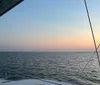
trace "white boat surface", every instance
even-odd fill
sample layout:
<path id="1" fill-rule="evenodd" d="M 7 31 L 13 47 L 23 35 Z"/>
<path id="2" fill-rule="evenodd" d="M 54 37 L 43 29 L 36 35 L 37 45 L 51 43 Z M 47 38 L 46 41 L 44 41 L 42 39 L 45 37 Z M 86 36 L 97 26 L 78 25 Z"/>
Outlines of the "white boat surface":
<path id="1" fill-rule="evenodd" d="M 76 85 L 78 84 L 74 84 L 65 82 L 55 81 L 51 80 L 47 80 L 41 79 L 42 80 L 34 79 L 30 79 L 24 80 L 12 81 L 0 79 L 0 85 Z"/>

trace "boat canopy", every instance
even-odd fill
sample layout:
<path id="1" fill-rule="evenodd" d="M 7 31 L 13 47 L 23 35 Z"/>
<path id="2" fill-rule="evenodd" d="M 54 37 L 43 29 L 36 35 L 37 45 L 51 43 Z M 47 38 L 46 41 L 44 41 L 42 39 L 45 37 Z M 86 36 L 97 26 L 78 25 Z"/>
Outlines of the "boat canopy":
<path id="1" fill-rule="evenodd" d="M 10 10 L 17 5 L 23 1 L 25 0 L 0 0 L 0 16 L 1 16 Z"/>

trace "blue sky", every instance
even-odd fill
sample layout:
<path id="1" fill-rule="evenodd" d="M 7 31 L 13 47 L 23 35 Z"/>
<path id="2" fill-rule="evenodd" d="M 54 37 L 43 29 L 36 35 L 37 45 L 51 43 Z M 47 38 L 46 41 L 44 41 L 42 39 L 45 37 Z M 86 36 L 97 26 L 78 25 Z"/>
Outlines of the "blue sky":
<path id="1" fill-rule="evenodd" d="M 91 35 L 90 28 L 89 27 L 83 0 L 26 0 L 20 4 L 16 7 L 1 17 L 0 18 L 0 51 L 56 51 L 63 51 L 84 50 L 88 50 L 93 49 L 93 43 Z M 100 11 L 99 13 L 100 5 L 100 1 L 98 0 L 88 0 L 88 5 L 91 16 L 92 21 L 94 29 L 97 45 L 100 41 L 100 37 L 99 39 L 100 33 L 99 34 L 100 28 L 99 23 L 100 21 Z"/>

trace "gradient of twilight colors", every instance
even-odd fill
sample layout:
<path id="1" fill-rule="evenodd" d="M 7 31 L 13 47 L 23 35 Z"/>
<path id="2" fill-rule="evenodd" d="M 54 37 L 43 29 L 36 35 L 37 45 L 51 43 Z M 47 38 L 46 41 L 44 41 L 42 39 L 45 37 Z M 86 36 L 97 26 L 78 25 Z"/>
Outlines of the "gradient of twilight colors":
<path id="1" fill-rule="evenodd" d="M 87 18 L 83 0 L 25 0 L 25 1 L 16 7 L 0 18 L 0 51 L 83 51 L 92 50 L 94 49 L 92 37 Z M 100 42 L 100 17 L 100 10 L 99 12 L 100 6 L 100 0 L 87 0 L 88 5 L 94 30 L 95 35 L 97 44 L 99 44 Z"/>

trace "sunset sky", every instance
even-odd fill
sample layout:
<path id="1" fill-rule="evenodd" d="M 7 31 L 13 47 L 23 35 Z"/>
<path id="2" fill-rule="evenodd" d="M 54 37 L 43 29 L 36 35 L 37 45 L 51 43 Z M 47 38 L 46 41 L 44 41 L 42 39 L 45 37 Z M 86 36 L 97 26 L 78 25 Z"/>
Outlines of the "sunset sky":
<path id="1" fill-rule="evenodd" d="M 90 29 L 89 27 L 88 20 L 86 15 L 86 11 L 84 5 L 84 1 L 82 0 L 26 0 L 20 4 L 16 7 L 1 17 L 0 18 L 0 51 L 83 51 L 92 50 L 94 49 L 93 42 Z M 97 44 L 97 46 L 100 42 L 100 0 L 87 0 L 88 6 L 90 13 L 93 26 Z"/>

